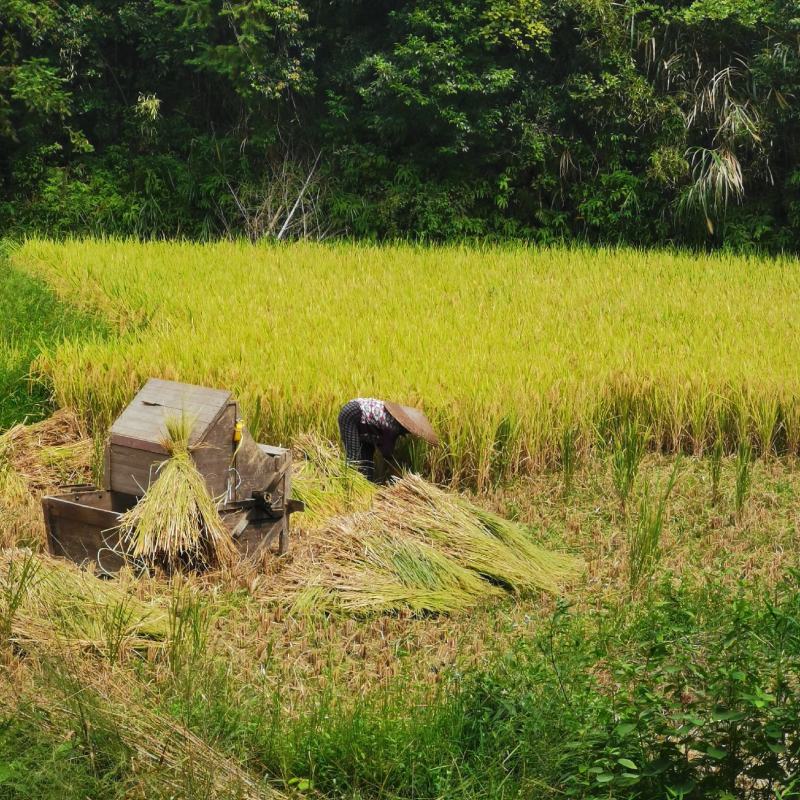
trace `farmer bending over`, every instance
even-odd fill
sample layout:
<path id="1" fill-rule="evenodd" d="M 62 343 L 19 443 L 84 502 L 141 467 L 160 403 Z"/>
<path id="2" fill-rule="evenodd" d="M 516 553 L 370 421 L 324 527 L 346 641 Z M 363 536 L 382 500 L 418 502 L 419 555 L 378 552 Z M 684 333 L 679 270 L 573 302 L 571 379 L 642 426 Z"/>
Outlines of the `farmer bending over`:
<path id="1" fill-rule="evenodd" d="M 391 459 L 398 437 L 408 434 L 423 439 L 433 445 L 438 444 L 438 438 L 426 416 L 418 409 L 372 398 L 358 398 L 345 403 L 339 414 L 338 423 L 347 458 L 371 481 L 375 481 L 375 466 L 374 462 L 375 448 L 379 449 L 385 459 Z"/>

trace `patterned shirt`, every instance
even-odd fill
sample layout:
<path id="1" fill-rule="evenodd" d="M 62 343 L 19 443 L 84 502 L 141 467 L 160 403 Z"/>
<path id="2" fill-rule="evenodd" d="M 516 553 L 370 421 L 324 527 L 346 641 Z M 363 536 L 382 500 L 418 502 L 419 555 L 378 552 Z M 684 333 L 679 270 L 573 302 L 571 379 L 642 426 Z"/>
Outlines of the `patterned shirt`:
<path id="1" fill-rule="evenodd" d="M 361 409 L 361 418 L 362 424 L 373 426 L 379 429 L 399 434 L 403 429 L 401 425 L 386 411 L 383 401 L 373 398 L 356 398 L 356 401 L 359 405 Z"/>

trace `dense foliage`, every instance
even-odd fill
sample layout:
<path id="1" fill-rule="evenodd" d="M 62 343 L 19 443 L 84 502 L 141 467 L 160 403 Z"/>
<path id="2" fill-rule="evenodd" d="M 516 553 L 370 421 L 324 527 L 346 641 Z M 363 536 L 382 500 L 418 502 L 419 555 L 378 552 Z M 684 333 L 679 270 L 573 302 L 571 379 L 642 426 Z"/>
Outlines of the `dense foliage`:
<path id="1" fill-rule="evenodd" d="M 666 241 L 793 248 L 800 242 L 800 173 L 796 95 L 800 81 L 800 4 L 795 0 L 499 0 L 332 0 L 321 4 L 305 0 L 82 0 L 0 0 L 0 227 L 51 233 L 101 231 L 149 236 L 296 235 L 348 234 L 436 239 L 470 237 L 582 238 L 643 244 Z"/>

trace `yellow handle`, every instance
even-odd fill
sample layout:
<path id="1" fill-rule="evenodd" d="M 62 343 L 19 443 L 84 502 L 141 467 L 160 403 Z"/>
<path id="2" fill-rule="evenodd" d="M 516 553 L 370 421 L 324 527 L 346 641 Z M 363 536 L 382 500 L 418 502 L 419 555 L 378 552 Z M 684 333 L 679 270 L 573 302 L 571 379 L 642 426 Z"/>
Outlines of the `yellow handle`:
<path id="1" fill-rule="evenodd" d="M 238 443 L 242 440 L 243 423 L 242 419 L 236 421 L 234 429 L 233 438 L 233 443 Z"/>

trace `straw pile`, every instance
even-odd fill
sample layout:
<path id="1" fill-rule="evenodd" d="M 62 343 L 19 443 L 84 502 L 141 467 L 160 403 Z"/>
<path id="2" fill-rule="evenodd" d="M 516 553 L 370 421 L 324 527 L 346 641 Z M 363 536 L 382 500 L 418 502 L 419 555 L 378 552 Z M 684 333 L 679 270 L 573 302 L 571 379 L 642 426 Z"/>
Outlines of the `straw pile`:
<path id="1" fill-rule="evenodd" d="M 47 419 L 31 425 L 17 424 L 0 435 L 0 462 L 12 469 L 23 480 L 31 492 L 47 490 L 58 484 L 67 484 L 83 482 L 89 477 L 93 452 L 92 442 L 82 425 L 72 412 L 60 409 Z"/>
<path id="2" fill-rule="evenodd" d="M 23 688 L 14 709 L 11 704 L 16 698 L 0 698 L 0 708 L 6 705 L 18 714 L 32 716 L 34 724 L 46 726 L 54 736 L 64 736 L 65 730 L 72 730 L 82 740 L 84 749 L 93 761 L 109 753 L 120 754 L 127 764 L 119 780 L 127 783 L 124 797 L 194 797 L 245 800 L 267 800 L 287 797 L 246 770 L 233 756 L 220 750 L 172 717 L 160 704 L 158 696 L 131 671 L 118 666 L 104 665 L 100 668 L 89 660 L 76 658 L 51 661 L 30 676 L 29 685 Z"/>
<path id="3" fill-rule="evenodd" d="M 376 488 L 342 462 L 330 446 L 304 439 L 294 487 L 295 494 L 306 502 L 308 508 L 298 523 L 306 528 L 304 536 L 295 537 L 291 558 L 270 588 L 276 598 L 291 596 L 295 610 L 326 609 L 360 613 L 408 610 L 415 612 L 446 612 L 469 607 L 505 591 L 518 594 L 540 591 L 557 592 L 562 585 L 580 574 L 580 561 L 568 555 L 551 552 L 537 545 L 526 528 L 478 507 L 464 497 L 447 492 L 412 474 L 406 475 L 389 486 Z"/>
<path id="4" fill-rule="evenodd" d="M 158 646 L 166 640 L 169 630 L 167 611 L 158 604 L 147 603 L 137 598 L 122 579 L 115 581 L 103 580 L 68 562 L 20 549 L 0 550 L 0 624 L 3 639 L 23 649 L 55 646 L 91 650 L 115 656 L 126 650 Z"/>
<path id="5" fill-rule="evenodd" d="M 209 494 L 205 481 L 191 457 L 189 445 L 192 423 L 184 416 L 166 420 L 167 433 L 162 443 L 171 456 L 159 466 L 157 476 L 140 501 L 120 518 L 120 537 L 128 556 L 135 560 L 152 565 L 157 565 L 170 572 L 180 569 L 201 569 L 230 565 L 236 556 L 236 550 L 230 534 L 221 518 L 213 498 Z"/>
<path id="6" fill-rule="evenodd" d="M 18 424 L 0 435 L 0 546 L 34 545 L 44 543 L 44 528 L 39 497 L 60 484 L 84 483 L 90 480 L 93 451 L 92 442 L 74 415 L 67 411 L 58 411 L 52 417 L 32 425 Z"/>

